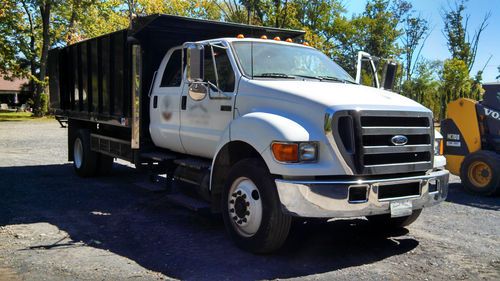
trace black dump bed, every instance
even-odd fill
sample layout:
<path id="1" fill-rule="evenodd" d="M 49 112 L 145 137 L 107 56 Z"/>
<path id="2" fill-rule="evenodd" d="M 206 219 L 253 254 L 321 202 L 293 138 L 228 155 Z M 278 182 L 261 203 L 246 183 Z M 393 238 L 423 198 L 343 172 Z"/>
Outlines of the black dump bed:
<path id="1" fill-rule="evenodd" d="M 239 34 L 243 34 L 247 37 L 259 37 L 264 34 L 268 36 L 279 36 L 283 38 L 296 38 L 304 35 L 303 31 L 280 29 L 187 18 L 167 15 L 154 15 L 136 19 L 132 29 L 122 30 L 84 41 L 62 48 L 52 49 L 49 53 L 49 77 L 51 106 L 57 114 L 71 118 L 98 122 L 103 124 L 120 126 L 124 129 L 131 127 L 134 121 L 132 111 L 135 110 L 132 103 L 133 95 L 140 97 L 138 106 L 141 140 L 149 136 L 148 128 L 149 120 L 149 99 L 147 94 L 150 88 L 154 73 L 158 68 L 165 53 L 171 48 L 188 41 L 196 41 L 224 37 L 234 37 Z M 139 57 L 133 55 L 136 45 L 140 46 Z M 138 73 L 133 65 L 140 65 Z M 132 79 L 136 74 L 136 81 L 133 86 Z"/>

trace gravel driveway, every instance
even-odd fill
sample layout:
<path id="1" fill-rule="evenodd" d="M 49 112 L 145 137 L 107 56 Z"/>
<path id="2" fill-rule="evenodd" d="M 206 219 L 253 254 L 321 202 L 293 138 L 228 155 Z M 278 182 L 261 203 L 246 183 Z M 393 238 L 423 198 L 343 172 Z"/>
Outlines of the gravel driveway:
<path id="1" fill-rule="evenodd" d="M 134 184 L 145 177 L 123 162 L 116 162 L 112 176 L 90 179 L 77 178 L 67 160 L 66 129 L 61 129 L 56 121 L 0 122 L 0 280 L 161 280 L 165 279 L 216 280 L 293 279 L 316 280 L 453 280 L 461 279 L 500 280 L 500 198 L 485 198 L 470 195 L 464 192 L 457 178 L 453 177 L 448 200 L 442 204 L 424 210 L 419 220 L 408 228 L 389 233 L 372 229 L 364 219 L 337 220 L 324 224 L 314 223 L 295 225 L 291 236 L 284 248 L 274 255 L 259 256 L 240 251 L 229 241 L 220 218 L 199 214 L 168 204 L 162 192 L 154 192 L 143 189 Z"/>

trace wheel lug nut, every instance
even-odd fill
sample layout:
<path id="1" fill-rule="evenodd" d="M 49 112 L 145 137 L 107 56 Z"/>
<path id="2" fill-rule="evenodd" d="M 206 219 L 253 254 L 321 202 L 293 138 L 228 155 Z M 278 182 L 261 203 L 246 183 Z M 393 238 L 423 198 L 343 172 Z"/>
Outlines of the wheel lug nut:
<path id="1" fill-rule="evenodd" d="M 234 193 L 230 196 L 235 197 L 237 197 L 237 195 L 238 194 Z"/>
<path id="2" fill-rule="evenodd" d="M 230 209 L 230 212 L 233 213 L 234 213 L 235 210 L 234 209 Z"/>
<path id="3" fill-rule="evenodd" d="M 234 216 L 233 219 L 234 220 L 236 221 L 238 218 L 237 216 Z"/>
<path id="4" fill-rule="evenodd" d="M 251 205 L 250 204 L 249 202 L 246 202 L 246 205 L 247 207 Z"/>
<path id="5" fill-rule="evenodd" d="M 244 218 L 241 220 L 246 223 L 248 221 L 246 220 L 248 219 Z"/>
<path id="6" fill-rule="evenodd" d="M 234 200 L 230 200 L 230 204 L 234 204 L 236 202 Z"/>
<path id="7" fill-rule="evenodd" d="M 246 194 L 243 194 L 242 197 L 244 199 L 248 198 L 247 197 Z"/>
<path id="8" fill-rule="evenodd" d="M 250 212 L 248 211 L 246 211 L 245 215 L 250 215 Z"/>
<path id="9" fill-rule="evenodd" d="M 239 189 L 236 194 L 239 195 L 241 195 L 241 191 Z"/>
<path id="10" fill-rule="evenodd" d="M 238 224 L 242 224 L 242 220 L 238 220 L 237 222 Z"/>

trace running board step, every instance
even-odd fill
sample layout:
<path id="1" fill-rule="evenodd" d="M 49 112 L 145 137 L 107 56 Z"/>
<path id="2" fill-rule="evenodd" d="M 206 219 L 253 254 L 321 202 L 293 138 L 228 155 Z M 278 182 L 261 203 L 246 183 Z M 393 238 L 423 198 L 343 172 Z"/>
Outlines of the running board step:
<path id="1" fill-rule="evenodd" d="M 189 158 L 185 158 L 187 159 L 180 159 L 174 160 L 174 163 L 180 166 L 182 166 L 194 169 L 201 170 L 206 169 L 210 169 L 211 165 L 211 162 L 207 160 L 201 159 Z"/>
<path id="2" fill-rule="evenodd" d="M 146 159 L 155 161 L 159 161 L 159 162 L 167 160 L 172 160 L 178 158 L 173 154 L 162 152 L 144 152 L 146 153 L 141 153 L 140 156 L 142 159 Z"/>
<path id="3" fill-rule="evenodd" d="M 198 212 L 210 212 L 210 205 L 209 203 L 187 195 L 180 193 L 172 193 L 174 194 L 169 194 L 165 195 L 165 199 L 169 202 L 175 205 L 176 205 Z"/>

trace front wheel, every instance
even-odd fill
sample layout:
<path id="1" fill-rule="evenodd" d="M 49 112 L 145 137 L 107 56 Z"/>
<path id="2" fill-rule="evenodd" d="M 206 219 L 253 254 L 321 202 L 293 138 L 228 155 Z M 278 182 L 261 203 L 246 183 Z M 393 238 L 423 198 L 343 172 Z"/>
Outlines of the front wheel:
<path id="1" fill-rule="evenodd" d="M 245 250 L 256 253 L 269 253 L 281 247 L 287 238 L 291 224 L 291 217 L 282 212 L 279 198 L 274 181 L 265 164 L 257 159 L 244 159 L 235 164 L 231 169 L 223 192 L 222 205 L 223 217 L 226 228 L 231 237 L 239 247 Z"/>

